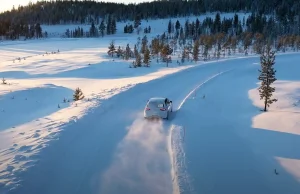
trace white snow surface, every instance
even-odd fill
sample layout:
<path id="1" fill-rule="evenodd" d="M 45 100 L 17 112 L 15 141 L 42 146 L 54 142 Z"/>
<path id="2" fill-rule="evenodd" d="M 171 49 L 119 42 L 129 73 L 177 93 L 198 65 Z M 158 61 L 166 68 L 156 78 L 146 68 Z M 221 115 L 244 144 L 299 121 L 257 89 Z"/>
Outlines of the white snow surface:
<path id="1" fill-rule="evenodd" d="M 299 145 L 300 114 L 299 101 L 300 77 L 298 73 L 300 69 L 298 62 L 300 55 L 282 55 L 277 57 L 275 68 L 276 68 L 278 81 L 275 82 L 276 91 L 274 96 L 279 101 L 274 103 L 266 113 L 261 111 L 262 106 L 257 89 L 257 80 L 259 65 L 259 59 L 255 58 L 229 61 L 222 64 L 228 68 L 238 63 L 240 66 L 218 76 L 200 85 L 185 102 L 172 122 L 174 126 L 173 135 L 175 140 L 179 133 L 182 138 L 173 146 L 178 148 L 174 150 L 177 157 L 177 174 L 180 193 L 209 193 L 213 194 L 228 193 L 270 193 L 281 194 L 286 193 L 295 194 L 300 192 L 299 166 L 300 158 L 297 149 Z"/>
<path id="2" fill-rule="evenodd" d="M 289 54 L 276 57 L 279 79 L 276 83 L 278 102 L 270 107 L 270 112 L 264 114 L 258 110 L 261 106 L 256 90 L 259 65 L 259 57 L 234 55 L 223 60 L 176 65 L 176 55 L 167 69 L 164 63 L 157 63 L 154 59 L 150 68 L 129 68 L 130 62 L 108 57 L 106 53 L 110 41 L 115 39 L 116 45 L 125 46 L 128 42 L 132 48 L 138 37 L 136 34 L 122 35 L 123 24 L 119 22 L 117 35 L 100 38 L 76 39 L 53 38 L 41 40 L 17 41 L 0 42 L 0 78 L 5 77 L 7 84 L 0 84 L 0 194 L 15 193 L 45 194 L 88 193 L 105 193 L 109 194 L 124 193 L 225 193 L 296 193 L 299 189 L 299 156 L 295 150 L 298 146 L 299 124 L 299 66 L 297 62 L 300 58 L 300 54 Z M 154 96 L 168 96 L 174 103 L 174 111 L 169 121 L 153 123 L 145 121 L 142 116 L 143 109 L 148 99 Z M 145 27 L 150 24 L 153 31 L 149 37 L 165 32 L 169 19 L 143 22 Z M 72 94 L 77 87 L 81 88 L 85 96 L 84 100 L 72 103 Z M 66 26 L 48 26 L 43 28 L 52 33 L 64 33 Z M 274 168 L 278 171 L 280 175 L 274 175 Z M 224 17 L 233 16 L 225 13 Z M 183 23 L 185 19 L 179 18 Z"/>

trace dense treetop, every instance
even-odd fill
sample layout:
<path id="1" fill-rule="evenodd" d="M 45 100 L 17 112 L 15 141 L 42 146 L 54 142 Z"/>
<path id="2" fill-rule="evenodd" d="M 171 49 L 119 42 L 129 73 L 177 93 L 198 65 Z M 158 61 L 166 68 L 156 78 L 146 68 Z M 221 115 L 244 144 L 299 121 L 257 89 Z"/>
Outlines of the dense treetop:
<path id="1" fill-rule="evenodd" d="M 70 23 L 79 23 L 94 22 L 97 24 L 101 22 L 101 18 L 107 17 L 109 14 L 114 16 L 117 21 L 125 20 L 129 19 L 132 20 L 136 17 L 139 17 L 143 19 L 172 17 L 177 16 L 198 15 L 202 13 L 218 11 L 225 12 L 230 12 L 243 11 L 262 14 L 275 14 L 276 18 L 280 20 L 292 20 L 295 16 L 300 14 L 300 0 L 188 0 L 165 0 L 136 4 L 124 4 L 116 3 L 98 2 L 90 0 L 86 0 L 82 1 L 74 0 L 65 1 L 61 0 L 52 0 L 50 1 L 40 1 L 36 3 L 30 3 L 26 6 L 21 6 L 0 14 L 0 22 L 9 22 L 14 23 L 18 22 L 35 23 L 47 24 Z"/>

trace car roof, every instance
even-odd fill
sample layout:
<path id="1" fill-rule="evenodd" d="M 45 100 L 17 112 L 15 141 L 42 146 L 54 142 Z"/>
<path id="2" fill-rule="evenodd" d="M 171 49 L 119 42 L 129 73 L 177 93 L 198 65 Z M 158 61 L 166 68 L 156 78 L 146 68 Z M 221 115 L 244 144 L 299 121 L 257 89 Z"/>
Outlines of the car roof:
<path id="1" fill-rule="evenodd" d="M 152 98 L 151 99 L 150 97 L 149 102 L 160 102 L 165 101 L 166 98 L 160 97 L 154 97 Z"/>

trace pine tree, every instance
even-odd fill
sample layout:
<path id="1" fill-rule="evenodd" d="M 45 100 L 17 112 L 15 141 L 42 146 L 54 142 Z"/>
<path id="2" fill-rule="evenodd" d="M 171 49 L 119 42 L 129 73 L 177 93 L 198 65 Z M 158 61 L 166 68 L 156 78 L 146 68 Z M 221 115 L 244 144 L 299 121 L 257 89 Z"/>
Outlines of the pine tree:
<path id="1" fill-rule="evenodd" d="M 107 31 L 107 35 L 113 34 L 112 33 L 112 19 L 110 14 L 108 17 L 106 31 Z"/>
<path id="2" fill-rule="evenodd" d="M 136 59 L 139 54 L 137 47 L 137 45 L 135 45 L 134 48 L 134 56 Z"/>
<path id="3" fill-rule="evenodd" d="M 184 37 L 186 37 L 184 33 L 183 29 L 181 26 L 179 38 L 179 42 L 180 46 L 185 45 L 186 41 L 186 38 Z"/>
<path id="4" fill-rule="evenodd" d="M 218 12 L 215 17 L 214 23 L 213 32 L 220 32 L 221 30 L 221 20 L 220 15 Z"/>
<path id="5" fill-rule="evenodd" d="M 129 60 L 131 52 L 131 50 L 129 46 L 129 44 L 127 44 L 125 54 L 125 60 Z"/>
<path id="6" fill-rule="evenodd" d="M 74 93 L 73 98 L 74 101 L 82 100 L 84 97 L 82 90 L 79 88 L 77 88 Z"/>
<path id="7" fill-rule="evenodd" d="M 113 18 L 111 26 L 111 32 L 112 34 L 116 34 L 117 29 L 116 22 L 115 18 Z"/>
<path id="8" fill-rule="evenodd" d="M 124 28 L 124 33 L 128 33 L 128 26 L 126 24 Z"/>
<path id="9" fill-rule="evenodd" d="M 97 31 L 94 23 L 93 21 L 90 28 L 90 35 L 91 37 L 95 37 L 97 35 Z"/>
<path id="10" fill-rule="evenodd" d="M 65 35 L 68 37 L 66 38 L 70 38 L 70 30 L 68 28 L 65 33 Z"/>
<path id="11" fill-rule="evenodd" d="M 80 37 L 83 37 L 84 35 L 84 33 L 83 28 L 80 28 Z"/>
<path id="12" fill-rule="evenodd" d="M 137 52 L 136 59 L 135 63 L 136 61 L 136 66 L 139 67 L 141 67 L 142 63 L 142 58 L 140 54 L 140 53 Z"/>
<path id="13" fill-rule="evenodd" d="M 133 25 L 130 25 L 127 30 L 127 33 L 133 33 L 134 30 Z"/>
<path id="14" fill-rule="evenodd" d="M 185 37 L 188 37 L 190 33 L 190 31 L 189 24 L 190 26 L 189 20 L 186 20 L 185 25 Z"/>
<path id="15" fill-rule="evenodd" d="M 134 28 L 138 28 L 141 24 L 141 19 L 139 15 L 135 16 L 134 24 Z"/>
<path id="16" fill-rule="evenodd" d="M 104 23 L 104 20 L 102 20 L 100 25 L 99 28 L 100 33 L 103 38 L 105 31 L 106 27 Z"/>
<path id="17" fill-rule="evenodd" d="M 259 90 L 261 100 L 264 100 L 264 111 L 267 111 L 267 107 L 269 107 L 272 103 L 277 101 L 277 99 L 272 99 L 273 92 L 275 92 L 275 87 L 271 87 L 271 84 L 275 82 L 277 80 L 275 76 L 276 71 L 273 66 L 275 63 L 275 52 L 270 49 L 272 48 L 268 45 L 264 52 L 262 54 L 260 58 L 261 68 L 261 70 L 259 70 L 260 74 L 258 79 L 261 81 L 261 85 L 258 90 Z"/>
<path id="18" fill-rule="evenodd" d="M 38 38 L 42 38 L 42 29 L 40 24 L 38 22 L 35 26 L 35 31 L 37 39 Z"/>
<path id="19" fill-rule="evenodd" d="M 141 51 L 142 54 L 144 54 L 147 46 L 148 42 L 147 36 L 145 35 L 142 40 Z"/>
<path id="20" fill-rule="evenodd" d="M 170 46 L 167 44 L 163 46 L 161 52 L 161 56 L 163 60 L 163 61 L 167 63 L 167 68 L 170 61 L 171 63 L 171 59 L 169 55 L 172 53 Z"/>
<path id="21" fill-rule="evenodd" d="M 118 58 L 122 56 L 123 55 L 123 51 L 119 45 L 117 52 L 116 50 L 116 53 Z"/>
<path id="22" fill-rule="evenodd" d="M 113 40 L 112 42 L 111 40 L 110 47 L 109 45 L 108 50 L 109 48 L 108 55 L 110 55 L 112 58 L 113 56 L 116 51 L 115 45 Z"/>
<path id="23" fill-rule="evenodd" d="M 147 46 L 144 54 L 143 64 L 144 63 L 148 68 L 150 64 L 150 51 L 148 47 Z"/>
<path id="24" fill-rule="evenodd" d="M 186 58 L 187 58 L 187 53 L 188 55 L 187 50 L 185 47 L 182 51 L 181 60 L 182 63 L 184 63 Z"/>
<path id="25" fill-rule="evenodd" d="M 7 84 L 6 80 L 4 79 L 6 78 L 2 78 L 2 84 Z"/>
<path id="26" fill-rule="evenodd" d="M 181 25 L 179 21 L 177 19 L 175 26 L 176 31 L 179 32 L 179 31 L 181 27 Z"/>
<path id="27" fill-rule="evenodd" d="M 197 40 L 194 42 L 193 51 L 193 57 L 194 61 L 198 61 L 199 59 L 199 48 L 200 44 L 199 40 Z"/>
<path id="28" fill-rule="evenodd" d="M 154 38 L 152 41 L 152 50 L 151 51 L 153 55 L 157 55 L 157 58 L 160 50 L 160 46 L 159 39 L 158 38 Z"/>
<path id="29" fill-rule="evenodd" d="M 171 20 L 169 20 L 168 27 L 168 33 L 171 34 L 172 30 L 172 24 Z"/>

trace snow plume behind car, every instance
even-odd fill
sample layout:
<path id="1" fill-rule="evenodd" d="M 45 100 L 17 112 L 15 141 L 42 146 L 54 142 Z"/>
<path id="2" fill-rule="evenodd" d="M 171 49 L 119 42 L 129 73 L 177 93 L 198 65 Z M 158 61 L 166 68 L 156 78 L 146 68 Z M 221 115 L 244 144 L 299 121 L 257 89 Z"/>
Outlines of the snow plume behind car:
<path id="1" fill-rule="evenodd" d="M 109 168 L 102 178 L 101 193 L 112 194 L 123 193 L 127 191 L 131 193 L 137 193 L 150 194 L 157 193 L 172 194 L 172 180 L 170 172 L 171 168 L 167 147 L 167 131 L 164 131 L 163 122 L 159 120 L 156 122 L 151 122 L 140 119 L 137 119 L 128 129 L 128 134 L 119 145 L 114 160 Z"/>

